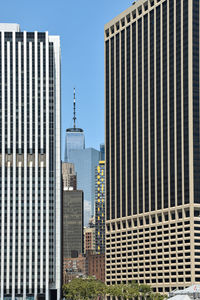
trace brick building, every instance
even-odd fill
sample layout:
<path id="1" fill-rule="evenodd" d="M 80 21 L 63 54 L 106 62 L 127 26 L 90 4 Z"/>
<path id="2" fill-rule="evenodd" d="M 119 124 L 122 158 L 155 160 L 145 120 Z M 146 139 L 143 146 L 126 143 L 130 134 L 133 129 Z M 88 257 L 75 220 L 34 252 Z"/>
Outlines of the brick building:
<path id="1" fill-rule="evenodd" d="M 96 278 L 97 279 L 103 282 L 105 282 L 105 254 L 97 254 L 93 251 L 88 251 L 86 254 L 86 274 L 89 276 L 95 276 Z"/>
<path id="2" fill-rule="evenodd" d="M 64 258 L 63 265 L 63 284 L 66 284 L 74 278 L 80 277 L 84 277 L 86 274 L 86 257 L 81 254 L 78 257 L 74 258 Z"/>

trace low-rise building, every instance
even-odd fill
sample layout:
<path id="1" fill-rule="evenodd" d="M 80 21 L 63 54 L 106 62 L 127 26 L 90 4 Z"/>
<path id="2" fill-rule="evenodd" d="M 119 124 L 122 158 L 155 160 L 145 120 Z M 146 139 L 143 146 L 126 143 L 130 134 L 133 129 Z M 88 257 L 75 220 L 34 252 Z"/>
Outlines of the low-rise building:
<path id="1" fill-rule="evenodd" d="M 89 276 L 95 276 L 95 278 L 103 282 L 105 282 L 105 254 L 96 254 L 95 251 L 87 251 L 86 256 L 86 274 Z"/>
<path id="2" fill-rule="evenodd" d="M 84 253 L 86 253 L 88 251 L 93 250 L 94 252 L 95 248 L 95 227 L 85 227 L 84 230 Z"/>
<path id="3" fill-rule="evenodd" d="M 84 255 L 80 254 L 78 257 L 74 258 L 64 258 L 63 265 L 63 283 L 66 284 L 72 280 L 73 279 L 79 277 L 85 277 L 86 275 L 86 258 Z"/>

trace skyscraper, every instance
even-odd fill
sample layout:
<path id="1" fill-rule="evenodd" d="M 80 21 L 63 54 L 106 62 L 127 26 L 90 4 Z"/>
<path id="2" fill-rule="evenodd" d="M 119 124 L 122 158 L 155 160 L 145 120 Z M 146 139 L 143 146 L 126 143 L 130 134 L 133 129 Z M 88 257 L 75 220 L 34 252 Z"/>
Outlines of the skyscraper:
<path id="1" fill-rule="evenodd" d="M 77 178 L 75 170 L 75 168 L 74 164 L 70 163 L 62 162 L 62 184 L 63 190 L 77 190 Z"/>
<path id="2" fill-rule="evenodd" d="M 95 171 L 97 164 L 98 166 L 99 158 L 99 151 L 95 149 L 91 148 L 86 148 L 88 149 L 78 150 L 71 150 L 69 153 L 69 161 L 75 165 L 75 169 L 77 173 L 77 189 L 82 190 L 83 190 L 84 194 L 84 206 L 85 216 L 84 220 L 86 226 L 87 225 L 90 217 L 95 215 L 94 214 L 95 192 Z"/>
<path id="3" fill-rule="evenodd" d="M 51 36 L 46 32 L 21 32 L 18 24 L 0 24 L 0 104 L 0 156 L 1 224 L 0 228 L 1 248 L 1 299 L 61 299 L 61 203 L 60 122 L 60 41 L 58 36 Z"/>
<path id="4" fill-rule="evenodd" d="M 65 150 L 65 154 L 64 161 L 67 162 L 71 162 L 69 159 L 69 152 L 72 150 L 80 150 L 85 149 L 85 138 L 83 129 L 79 128 L 76 127 L 76 103 L 75 92 L 75 88 L 74 90 L 74 103 L 73 101 L 74 114 L 73 118 L 74 124 L 73 128 L 68 128 L 66 131 Z"/>
<path id="5" fill-rule="evenodd" d="M 100 144 L 100 161 L 105 161 L 105 144 Z"/>
<path id="6" fill-rule="evenodd" d="M 106 143 L 106 280 L 107 284 L 134 281 L 152 285 L 154 289 L 160 292 L 166 292 L 178 287 L 183 287 L 200 282 L 199 262 L 200 198 L 200 156 L 199 89 L 199 0 L 139 0 L 105 26 L 105 65 Z"/>
<path id="7" fill-rule="evenodd" d="M 76 257 L 83 253 L 84 249 L 83 238 L 83 191 L 75 190 L 68 191 L 63 189 L 63 210 L 62 208 L 63 216 L 63 262 L 65 258 Z"/>
<path id="8" fill-rule="evenodd" d="M 101 254 L 101 253 L 105 253 L 105 161 L 99 161 L 99 163 L 96 169 L 96 176 L 95 197 L 95 239 L 96 253 Z"/>

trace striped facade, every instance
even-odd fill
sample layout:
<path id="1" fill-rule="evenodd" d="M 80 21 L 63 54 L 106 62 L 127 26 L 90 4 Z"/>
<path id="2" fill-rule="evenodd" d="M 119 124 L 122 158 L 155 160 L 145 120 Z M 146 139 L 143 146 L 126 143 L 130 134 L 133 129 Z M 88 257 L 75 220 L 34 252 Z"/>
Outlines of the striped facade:
<path id="1" fill-rule="evenodd" d="M 60 153 L 60 46 L 59 37 L 51 36 L 47 33 L 31 32 L 21 32 L 17 24 L 0 24 L 0 138 L 0 189 L 1 193 L 0 210 L 1 217 L 0 236 L 1 242 L 0 261 L 1 271 L 0 275 L 1 285 L 1 299 L 49 299 L 53 295 L 60 299 L 61 277 L 61 237 L 60 188 L 61 184 Z"/>
<path id="2" fill-rule="evenodd" d="M 135 281 L 153 286 L 155 291 L 166 292 L 178 287 L 185 287 L 200 281 L 200 179 L 200 166 L 199 69 L 199 0 L 139 0 L 105 26 L 105 90 L 106 164 L 106 280 L 108 284 Z"/>
<path id="3" fill-rule="evenodd" d="M 96 253 L 99 254 L 104 254 L 105 252 L 105 161 L 99 161 L 99 163 L 97 167 L 96 168 L 95 176 L 96 180 L 95 191 L 95 239 Z"/>

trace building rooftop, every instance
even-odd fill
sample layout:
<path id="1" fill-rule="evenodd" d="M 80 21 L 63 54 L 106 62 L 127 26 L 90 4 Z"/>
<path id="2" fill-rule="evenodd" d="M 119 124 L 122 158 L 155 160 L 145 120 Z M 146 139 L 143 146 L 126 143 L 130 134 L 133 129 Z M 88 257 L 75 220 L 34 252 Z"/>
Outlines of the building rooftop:
<path id="1" fill-rule="evenodd" d="M 66 129 L 66 132 L 84 132 L 84 130 L 80 128 L 70 128 Z"/>
<path id="2" fill-rule="evenodd" d="M 173 297 L 168 299 L 172 300 L 176 300 L 183 299 L 187 300 L 192 299 L 200 299 L 200 285 L 196 285 L 196 284 L 182 290 L 177 289 L 169 293 L 169 297 Z"/>
<path id="3" fill-rule="evenodd" d="M 20 32 L 20 25 L 15 23 L 0 23 L 0 31 L 13 32 L 13 31 L 16 32 Z"/>

